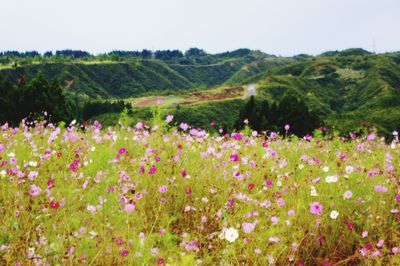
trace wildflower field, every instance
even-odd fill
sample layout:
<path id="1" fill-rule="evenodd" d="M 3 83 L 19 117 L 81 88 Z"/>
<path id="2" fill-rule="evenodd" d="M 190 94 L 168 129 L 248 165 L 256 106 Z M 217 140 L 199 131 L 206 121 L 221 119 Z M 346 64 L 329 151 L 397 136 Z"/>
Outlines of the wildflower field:
<path id="1" fill-rule="evenodd" d="M 0 265 L 261 265 L 400 265 L 400 192 L 399 188 L 400 146 L 396 140 L 388 144 L 373 133 L 366 137 L 352 135 L 346 139 L 320 133 L 303 139 L 290 136 L 290 127 L 286 126 L 281 135 L 273 133 L 261 134 L 247 129 L 243 132 L 212 135 L 184 124 L 173 126 L 173 118 L 169 115 L 166 120 L 148 127 L 140 122 L 134 127 L 103 128 L 97 121 L 83 129 L 78 125 L 58 126 L 38 124 L 28 126 L 23 123 L 18 129 L 3 125 L 0 131 Z"/>

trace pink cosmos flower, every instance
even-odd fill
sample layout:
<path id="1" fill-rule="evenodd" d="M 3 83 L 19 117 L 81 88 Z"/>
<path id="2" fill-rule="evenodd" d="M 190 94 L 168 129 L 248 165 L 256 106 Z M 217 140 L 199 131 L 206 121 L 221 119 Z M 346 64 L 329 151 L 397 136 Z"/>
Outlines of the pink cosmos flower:
<path id="1" fill-rule="evenodd" d="M 376 136 L 375 133 L 371 133 L 367 138 L 368 142 L 369 141 L 375 140 Z"/>
<path id="2" fill-rule="evenodd" d="M 189 127 L 188 124 L 184 123 L 182 123 L 178 126 L 184 131 L 186 131 L 188 128 Z"/>
<path id="3" fill-rule="evenodd" d="M 284 207 L 286 203 L 284 199 L 282 198 L 280 198 L 276 200 L 277 204 L 282 207 L 283 205 Z"/>
<path id="4" fill-rule="evenodd" d="M 388 191 L 387 187 L 379 185 L 376 185 L 374 188 L 375 191 L 380 193 L 384 193 Z"/>
<path id="5" fill-rule="evenodd" d="M 376 245 L 378 247 L 382 247 L 384 244 L 384 240 L 381 239 L 381 241 L 380 239 Z"/>
<path id="6" fill-rule="evenodd" d="M 289 123 L 288 125 L 287 123 L 284 127 L 285 131 L 289 131 L 290 127 Z"/>
<path id="7" fill-rule="evenodd" d="M 133 204 L 126 204 L 124 208 L 124 209 L 127 214 L 131 214 L 135 209 L 135 205 Z"/>
<path id="8" fill-rule="evenodd" d="M 275 243 L 279 243 L 280 241 L 281 240 L 277 237 L 270 237 L 269 240 L 270 242 Z"/>
<path id="9" fill-rule="evenodd" d="M 344 192 L 343 196 L 345 199 L 349 199 L 352 198 L 353 194 L 352 191 L 348 190 Z"/>
<path id="10" fill-rule="evenodd" d="M 400 252 L 400 248 L 398 247 L 393 247 L 391 250 L 393 254 L 398 254 Z"/>
<path id="11" fill-rule="evenodd" d="M 255 222 L 253 223 L 244 222 L 243 224 L 242 222 L 243 231 L 247 234 L 252 232 L 255 228 L 256 224 Z"/>
<path id="12" fill-rule="evenodd" d="M 158 190 L 158 192 L 162 193 L 166 193 L 168 191 L 168 187 L 165 185 L 161 186 L 160 186 Z"/>
<path id="13" fill-rule="evenodd" d="M 35 185 L 31 185 L 30 187 L 29 194 L 32 196 L 38 196 L 41 192 L 43 190 L 39 189 L 41 188 Z"/>
<path id="14" fill-rule="evenodd" d="M 313 202 L 310 206 L 310 210 L 311 214 L 318 215 L 322 214 L 323 206 L 317 202 Z"/>
<path id="15" fill-rule="evenodd" d="M 151 255 L 155 256 L 155 254 L 156 256 L 159 252 L 158 248 L 151 248 L 150 251 Z"/>
<path id="16" fill-rule="evenodd" d="M 173 120 L 174 116 L 173 115 L 169 115 L 167 116 L 165 121 L 168 123 L 169 123 Z"/>
<path id="17" fill-rule="evenodd" d="M 288 211 L 288 216 L 292 217 L 293 216 L 295 215 L 295 211 L 292 209 Z"/>
<path id="18" fill-rule="evenodd" d="M 279 218 L 275 216 L 272 216 L 271 218 L 271 222 L 274 226 L 275 225 L 279 222 Z"/>

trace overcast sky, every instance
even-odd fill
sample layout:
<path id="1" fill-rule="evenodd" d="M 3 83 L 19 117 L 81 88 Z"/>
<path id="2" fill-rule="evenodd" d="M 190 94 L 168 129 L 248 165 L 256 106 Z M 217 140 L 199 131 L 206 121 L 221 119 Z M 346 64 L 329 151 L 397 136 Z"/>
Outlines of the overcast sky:
<path id="1" fill-rule="evenodd" d="M 191 47 L 203 48 L 208 52 L 213 53 L 242 48 L 258 49 L 268 53 L 279 55 L 293 55 L 301 53 L 316 54 L 326 51 L 356 47 L 372 50 L 374 39 L 377 52 L 400 51 L 400 0 L 141 0 L 5 0 L 0 0 L 0 50 L 37 50 L 41 52 L 60 49 L 79 49 L 97 53 L 120 49 L 127 50 L 158 49 L 179 49 L 183 51 Z"/>

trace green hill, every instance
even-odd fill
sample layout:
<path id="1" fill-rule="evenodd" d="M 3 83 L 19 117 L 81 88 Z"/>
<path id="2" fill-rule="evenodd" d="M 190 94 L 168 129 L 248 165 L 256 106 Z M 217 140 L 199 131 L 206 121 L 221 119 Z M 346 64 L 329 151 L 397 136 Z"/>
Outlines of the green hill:
<path id="1" fill-rule="evenodd" d="M 271 102 L 278 101 L 286 95 L 293 95 L 304 101 L 310 110 L 316 113 L 328 124 L 343 130 L 350 130 L 358 127 L 362 121 L 367 120 L 385 132 L 400 128 L 400 53 L 373 54 L 362 49 L 354 48 L 341 51 L 329 51 L 317 56 L 299 55 L 292 57 L 279 57 L 245 49 L 217 54 L 208 54 L 196 48 L 188 51 L 184 54 L 176 50 L 157 51 L 153 60 L 149 51 L 142 52 L 140 57 L 133 53 L 117 51 L 106 55 L 92 56 L 78 51 L 79 57 L 58 56 L 48 57 L 30 57 L 0 56 L 0 76 L 7 77 L 16 83 L 19 76 L 23 74 L 26 80 L 32 79 L 37 73 L 42 72 L 47 79 L 55 79 L 65 85 L 68 98 L 79 100 L 129 98 L 147 95 L 155 95 L 180 94 L 190 90 L 208 89 L 218 86 L 234 86 L 252 84 L 257 84 L 257 97 Z M 68 51 L 67 56 L 75 52 Z M 202 108 L 198 105 L 192 108 Z"/>

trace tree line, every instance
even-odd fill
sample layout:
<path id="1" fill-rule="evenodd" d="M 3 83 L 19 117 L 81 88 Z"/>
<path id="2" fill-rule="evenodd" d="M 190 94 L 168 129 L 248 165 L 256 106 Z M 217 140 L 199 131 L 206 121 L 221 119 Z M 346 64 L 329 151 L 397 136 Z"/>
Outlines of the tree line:
<path id="1" fill-rule="evenodd" d="M 251 96 L 240 112 L 239 118 L 236 122 L 236 129 L 242 129 L 247 124 L 253 129 L 259 131 L 269 130 L 277 132 L 277 131 L 284 132 L 284 125 L 290 125 L 290 133 L 300 136 L 304 136 L 320 126 L 322 122 L 316 113 L 310 111 L 304 102 L 296 97 L 291 95 L 284 95 L 280 101 L 271 103 L 267 100 L 258 100 L 253 96 Z"/>
<path id="2" fill-rule="evenodd" d="M 102 102 L 98 101 L 88 101 L 83 104 L 74 102 L 72 97 L 66 97 L 66 88 L 63 88 L 57 80 L 48 81 L 42 73 L 38 73 L 33 79 L 27 82 L 24 76 L 20 75 L 16 84 L 12 82 L 7 78 L 0 77 L 0 123 L 8 123 L 15 126 L 19 124 L 22 119 L 32 120 L 45 118 L 47 122 L 57 123 L 63 121 L 68 122 L 74 119 L 81 120 L 86 120 L 98 115 L 105 113 L 120 113 L 127 108 L 128 114 L 132 113 L 132 105 L 121 101 L 117 101 L 113 102 L 109 101 Z"/>

